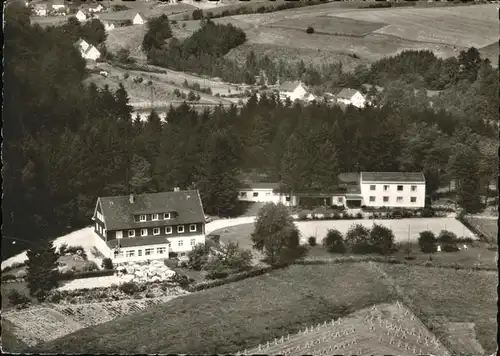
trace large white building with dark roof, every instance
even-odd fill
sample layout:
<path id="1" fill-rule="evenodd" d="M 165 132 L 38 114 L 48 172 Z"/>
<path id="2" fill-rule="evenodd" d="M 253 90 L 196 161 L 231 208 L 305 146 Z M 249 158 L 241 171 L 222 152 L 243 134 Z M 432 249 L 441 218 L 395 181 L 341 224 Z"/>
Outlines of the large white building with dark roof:
<path id="1" fill-rule="evenodd" d="M 179 191 L 98 198 L 93 217 L 95 225 L 94 231 L 106 244 L 109 249 L 107 257 L 111 258 L 114 262 L 124 262 L 168 258 L 169 254 L 173 252 L 183 255 L 192 250 L 195 245 L 205 242 L 205 217 L 200 196 L 198 190 L 189 190 L 185 191 Z"/>
<path id="2" fill-rule="evenodd" d="M 303 202 L 315 200 L 326 206 L 341 205 L 351 208 L 359 208 L 363 206 L 371 207 L 410 208 L 420 208 L 425 206 L 425 178 L 422 172 L 351 172 L 349 173 L 340 173 L 337 178 L 337 187 L 329 191 L 297 191 L 291 192 L 286 190 L 278 183 L 264 183 L 246 182 L 239 190 L 239 200 L 253 202 L 265 202 L 282 203 L 288 206 L 296 206 Z"/>

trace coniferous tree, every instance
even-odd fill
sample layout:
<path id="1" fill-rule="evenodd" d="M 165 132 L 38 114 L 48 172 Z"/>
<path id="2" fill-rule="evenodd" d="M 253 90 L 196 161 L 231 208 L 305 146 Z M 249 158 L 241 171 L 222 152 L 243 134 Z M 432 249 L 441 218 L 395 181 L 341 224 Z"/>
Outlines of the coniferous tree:
<path id="1" fill-rule="evenodd" d="M 57 267 L 58 265 L 57 261 L 59 257 L 51 240 L 46 239 L 36 243 L 38 244 L 27 251 L 27 276 L 26 278 L 29 291 L 32 296 L 36 297 L 39 301 L 43 301 L 49 291 L 57 287 L 58 283 L 57 279 L 58 275 Z"/>

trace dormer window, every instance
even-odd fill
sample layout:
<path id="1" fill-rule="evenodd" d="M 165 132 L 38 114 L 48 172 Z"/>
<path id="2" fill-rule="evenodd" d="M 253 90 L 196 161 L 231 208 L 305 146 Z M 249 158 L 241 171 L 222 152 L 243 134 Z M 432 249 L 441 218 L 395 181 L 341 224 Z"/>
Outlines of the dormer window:
<path id="1" fill-rule="evenodd" d="M 142 222 L 146 221 L 146 215 L 140 215 L 139 219 L 141 223 Z"/>
<path id="2" fill-rule="evenodd" d="M 171 214 L 169 213 L 164 213 L 163 215 L 163 219 L 166 220 L 171 219 Z"/>
<path id="3" fill-rule="evenodd" d="M 152 214 L 152 220 L 155 221 L 159 220 L 159 214 Z"/>

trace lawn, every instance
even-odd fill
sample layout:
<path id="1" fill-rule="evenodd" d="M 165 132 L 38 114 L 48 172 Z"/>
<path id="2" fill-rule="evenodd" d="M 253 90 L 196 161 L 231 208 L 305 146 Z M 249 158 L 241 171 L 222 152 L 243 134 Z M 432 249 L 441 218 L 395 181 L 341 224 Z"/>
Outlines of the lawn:
<path id="1" fill-rule="evenodd" d="M 366 264 L 330 266 L 294 266 L 257 277 L 192 294 L 132 315 L 126 316 L 98 326 L 85 329 L 33 349 L 38 352 L 137 353 L 232 353 L 269 341 L 286 333 L 295 333 L 306 326 L 345 316 L 359 309 L 383 302 L 390 302 L 394 298 L 383 283 L 378 272 L 370 270 Z"/>
<path id="2" fill-rule="evenodd" d="M 368 228 L 372 227 L 374 223 L 381 224 L 391 229 L 395 236 L 395 242 L 406 243 L 409 238 L 411 242 L 415 242 L 418 238 L 420 232 L 428 229 L 437 234 L 444 229 L 454 232 L 458 236 L 464 236 L 473 237 L 473 234 L 462 224 L 457 220 L 453 218 L 417 218 L 413 219 L 385 220 L 329 220 L 307 221 L 296 221 L 295 223 L 301 233 L 302 241 L 306 242 L 308 237 L 315 236 L 319 245 L 326 234 L 328 229 L 337 229 L 344 235 L 353 224 L 361 224 Z M 222 241 L 227 243 L 228 241 L 238 242 L 242 248 L 249 248 L 253 245 L 249 237 L 253 231 L 254 224 L 244 224 L 214 231 L 212 234 L 219 234 Z"/>
<path id="3" fill-rule="evenodd" d="M 415 305 L 422 310 L 426 318 L 437 325 L 436 333 L 446 334 L 449 327 L 448 323 L 475 323 L 476 336 L 479 342 L 489 354 L 495 351 L 496 346 L 497 326 L 496 320 L 497 310 L 497 294 L 498 272 L 470 271 L 395 265 L 379 265 L 384 270 Z M 461 352 L 457 349 L 452 351 Z"/>
<path id="4" fill-rule="evenodd" d="M 22 353 L 27 347 L 27 345 L 16 337 L 14 333 L 16 327 L 12 323 L 2 318 L 1 325 L 1 345 L 4 352 L 15 353 Z"/>

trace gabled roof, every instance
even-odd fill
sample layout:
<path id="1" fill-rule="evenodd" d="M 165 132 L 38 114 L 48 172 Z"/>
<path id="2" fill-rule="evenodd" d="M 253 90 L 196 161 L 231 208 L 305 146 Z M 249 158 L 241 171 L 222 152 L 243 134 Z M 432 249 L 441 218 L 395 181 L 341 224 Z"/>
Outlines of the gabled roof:
<path id="1" fill-rule="evenodd" d="M 129 196 L 99 197 L 97 204 L 100 204 L 105 224 L 106 230 L 118 230 L 151 226 L 187 224 L 205 222 L 205 217 L 199 193 L 197 190 L 151 193 L 136 195 L 134 203 L 130 203 Z M 172 212 L 176 212 L 176 216 L 171 219 L 167 220 L 140 222 L 135 222 L 134 215 L 147 212 L 153 213 Z"/>
<path id="2" fill-rule="evenodd" d="M 339 173 L 338 176 L 339 183 L 359 183 L 360 175 L 358 172 L 342 172 L 344 173 Z"/>
<path id="3" fill-rule="evenodd" d="M 425 178 L 423 172 L 361 172 L 361 180 L 365 182 L 412 182 L 425 183 Z"/>
<path id="4" fill-rule="evenodd" d="M 301 86 L 306 87 L 299 81 L 286 81 L 279 86 L 279 90 L 286 91 L 290 91 L 288 92 L 294 91 L 299 85 L 303 85 Z"/>
<path id="5" fill-rule="evenodd" d="M 82 53 L 86 54 L 90 53 L 93 50 L 97 51 L 99 54 L 100 56 L 100 52 L 95 46 L 91 45 L 87 48 L 87 50 Z"/>
<path id="6" fill-rule="evenodd" d="M 344 99 L 350 99 L 358 92 L 359 92 L 358 90 L 349 88 L 344 88 L 337 94 L 337 98 Z"/>
<path id="7" fill-rule="evenodd" d="M 146 19 L 143 13 L 139 12 L 138 12 L 132 17 L 135 18 L 136 16 L 140 16 L 144 21 Z"/>

